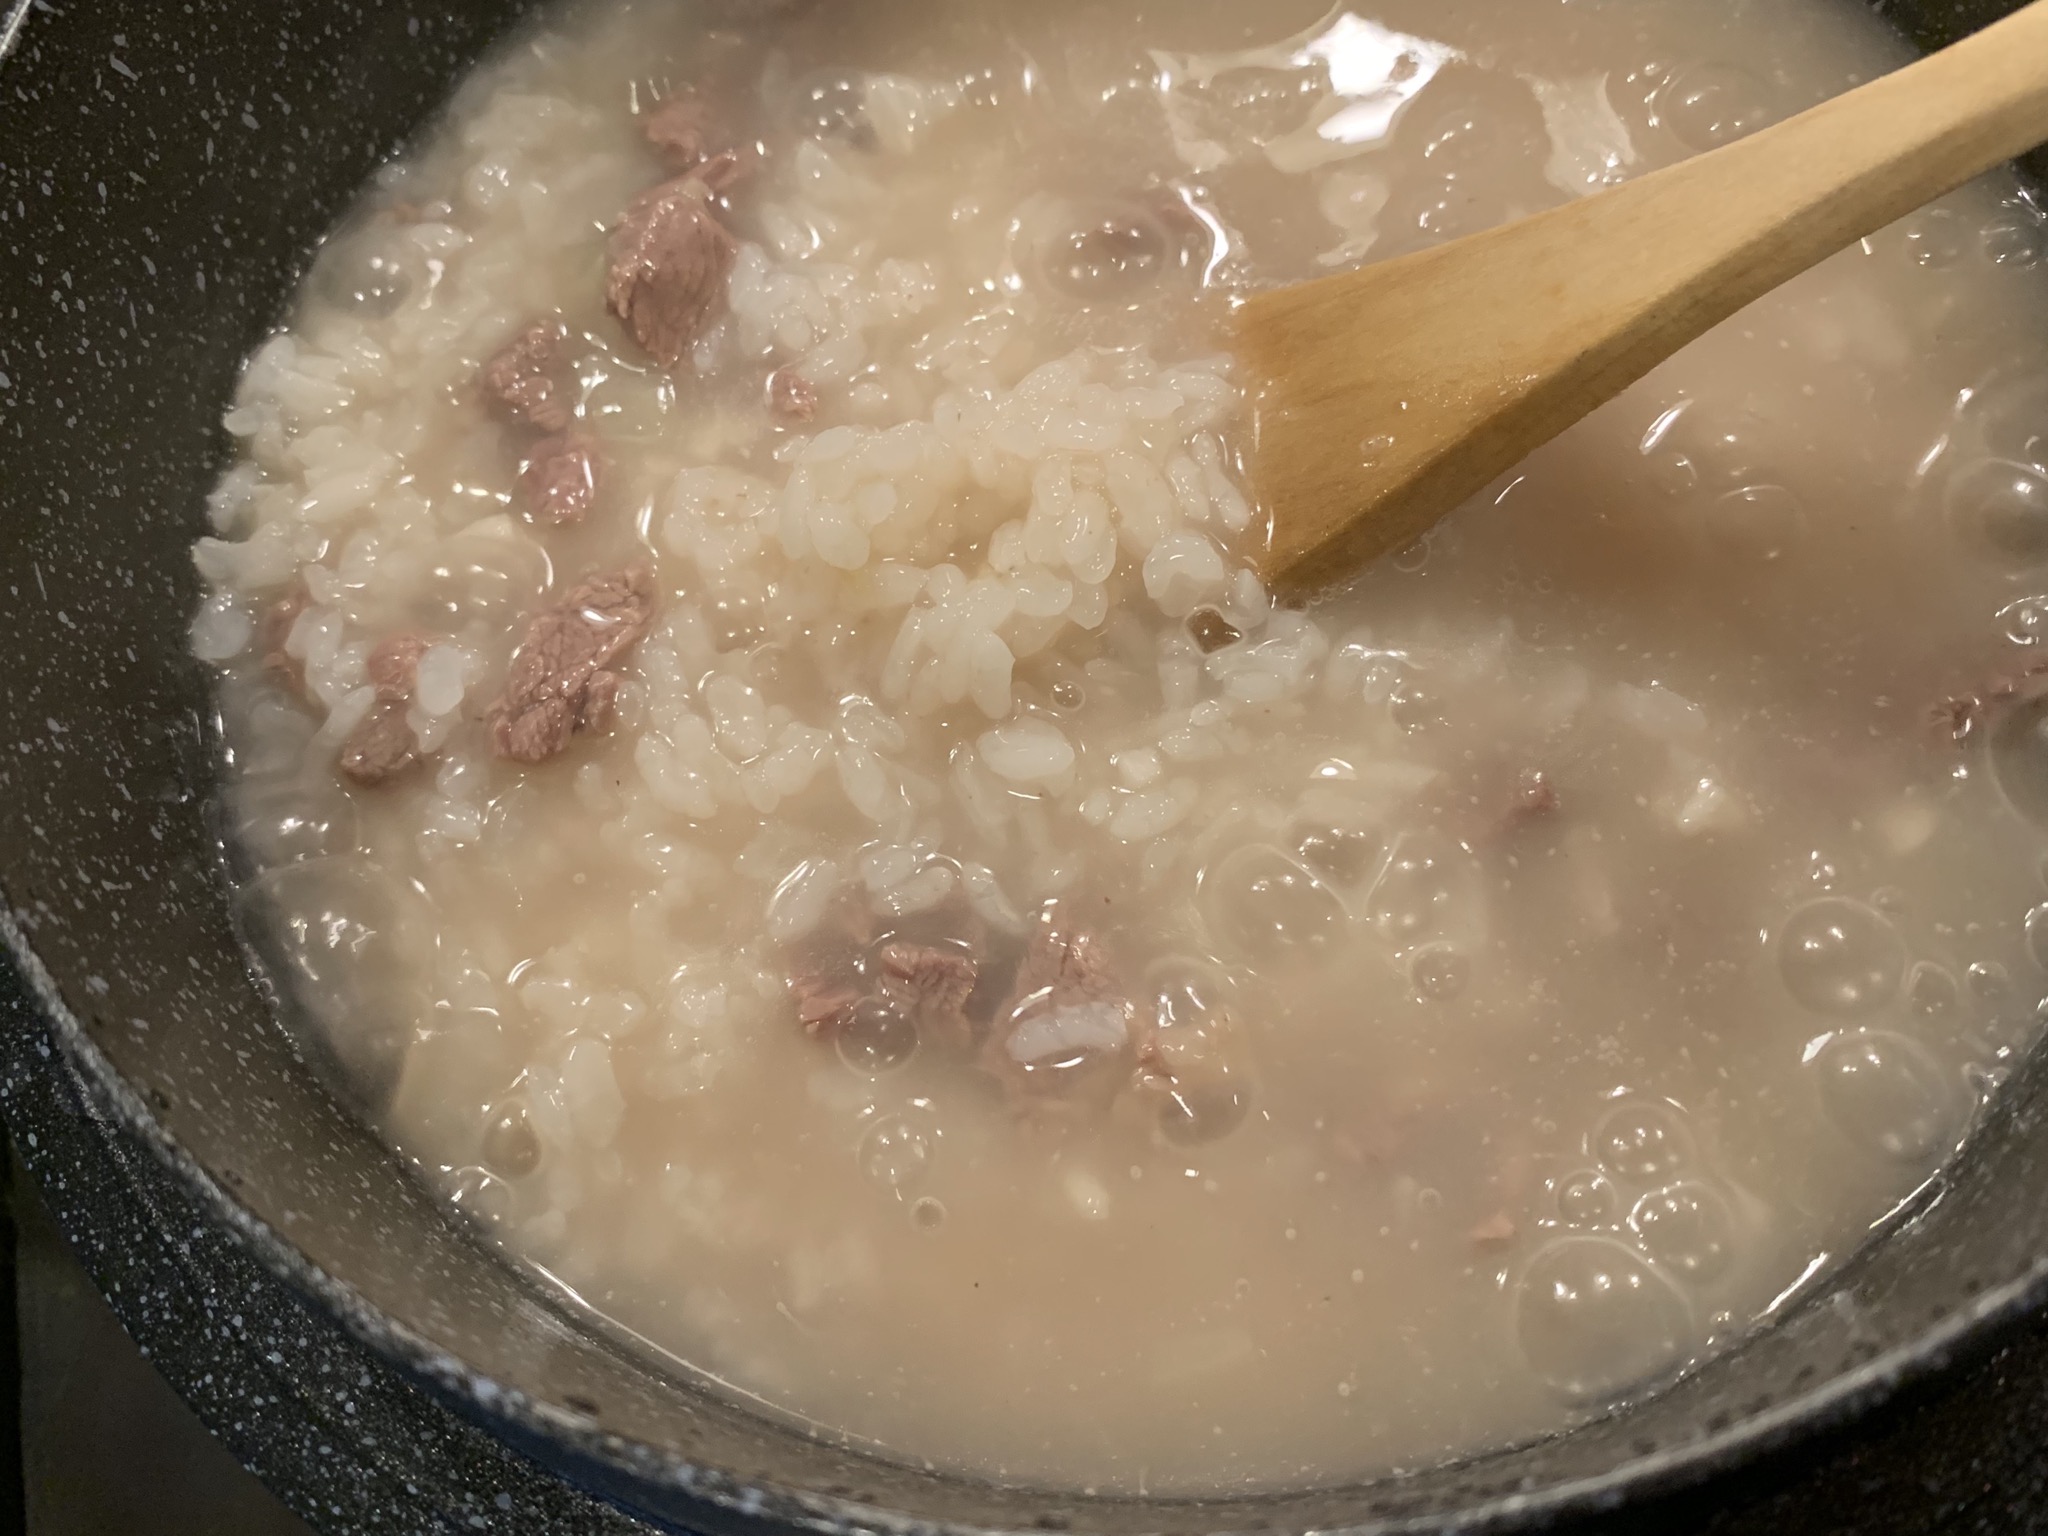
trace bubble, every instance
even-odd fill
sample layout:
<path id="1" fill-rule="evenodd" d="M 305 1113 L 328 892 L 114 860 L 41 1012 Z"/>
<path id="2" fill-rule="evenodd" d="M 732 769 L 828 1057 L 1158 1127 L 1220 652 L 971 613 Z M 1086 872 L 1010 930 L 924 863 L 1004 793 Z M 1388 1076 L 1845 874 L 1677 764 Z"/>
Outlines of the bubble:
<path id="1" fill-rule="evenodd" d="M 1973 993 L 1982 998 L 1991 1000 L 2003 997 L 2010 989 L 2010 979 L 2006 968 L 1999 962 L 1974 962 L 1966 968 L 1966 978 Z"/>
<path id="2" fill-rule="evenodd" d="M 1709 1185 L 1696 1181 L 1686 1181 L 1655 1190 L 1638 1200 L 1628 1221 L 1651 1260 L 1691 1279 L 1711 1280 L 1727 1269 L 1734 1241 L 1734 1224 L 1725 1198 Z"/>
<path id="3" fill-rule="evenodd" d="M 2034 906 L 2027 914 L 2024 923 L 2027 947 L 2030 956 L 2039 968 L 2048 969 L 2048 903 Z"/>
<path id="4" fill-rule="evenodd" d="M 916 1051 L 919 1036 L 914 1023 L 900 1004 L 887 998 L 863 998 L 843 1025 L 833 1033 L 841 1061 L 853 1072 L 871 1076 L 881 1075 L 905 1064 Z"/>
<path id="5" fill-rule="evenodd" d="M 1936 207 L 1923 210 L 1908 221 L 1904 232 L 1904 242 L 1909 258 L 1917 265 L 1933 268 L 1951 266 L 1963 252 L 1968 235 L 1963 222 L 1951 209 Z"/>
<path id="6" fill-rule="evenodd" d="M 1309 870 L 1272 846 L 1256 844 L 1239 848 L 1202 874 L 1199 889 L 1205 918 L 1219 941 L 1250 959 L 1265 960 L 1323 951 L 1337 939 L 1346 918 L 1339 898 Z"/>
<path id="7" fill-rule="evenodd" d="M 472 1165 L 453 1169 L 448 1177 L 448 1200 L 458 1209 L 490 1225 L 501 1223 L 511 1215 L 513 1207 L 512 1191 L 507 1183 L 485 1168 Z"/>
<path id="8" fill-rule="evenodd" d="M 937 1228 L 947 1220 L 948 1212 L 944 1204 L 934 1197 L 926 1196 L 918 1199 L 912 1203 L 909 1214 L 913 1224 L 921 1229 L 930 1230 Z"/>
<path id="9" fill-rule="evenodd" d="M 1424 998 L 1437 1001 L 1446 1001 L 1458 995 L 1469 981 L 1470 963 L 1464 954 L 1449 945 L 1428 945 L 1419 950 L 1412 958 L 1410 966 L 1411 980 L 1418 994 Z"/>
<path id="10" fill-rule="evenodd" d="M 1568 1237 L 1556 1240 L 1534 1256 L 1518 1284 L 1515 1302 L 1516 1333 L 1522 1352 L 1532 1369 L 1557 1393 L 1578 1401 L 1606 1398 L 1665 1373 L 1682 1359 L 1692 1328 L 1689 1307 L 1676 1287 L 1620 1242 L 1600 1237 Z"/>
<path id="11" fill-rule="evenodd" d="M 1798 909 L 1786 920 L 1777 945 L 1780 976 L 1794 999 L 1813 1011 L 1837 1015 L 1859 1015 L 1881 1007 L 1896 993 L 1904 967 L 1905 949 L 1895 929 L 1881 914 L 1861 903 L 1839 897 L 1823 897 Z"/>
<path id="12" fill-rule="evenodd" d="M 1341 888 L 1355 887 L 1369 877 L 1377 865 L 1384 849 L 1384 841 L 1376 831 L 1320 821 L 1297 824 L 1290 838 L 1302 862 L 1318 876 Z"/>
<path id="13" fill-rule="evenodd" d="M 1147 973 L 1155 1026 L 1150 1046 L 1159 1067 L 1178 1079 L 1228 1071 L 1222 1042 L 1230 1024 L 1230 984 L 1221 971 L 1202 962 L 1180 957 L 1169 957 L 1155 964 Z"/>
<path id="14" fill-rule="evenodd" d="M 1771 122 L 1775 116 L 1772 92 L 1766 82 L 1750 70 L 1734 64 L 1707 62 L 1681 69 L 1657 92 L 1654 105 L 1658 116 L 1689 148 L 1705 151 L 1742 138 Z"/>
<path id="15" fill-rule="evenodd" d="M 1162 1139 L 1177 1147 L 1189 1147 L 1211 1142 L 1229 1134 L 1244 1120 L 1249 1102 L 1245 1089 L 1233 1078 L 1226 1076 L 1207 1076 L 1191 1082 L 1174 1081 L 1160 1107 L 1157 1122 Z"/>
<path id="16" fill-rule="evenodd" d="M 1612 1183 L 1599 1170 L 1580 1170 L 1563 1176 L 1555 1181 L 1555 1196 L 1560 1219 L 1569 1226 L 1585 1227 L 1606 1225 L 1614 1219 L 1618 1208 L 1618 1196 Z"/>
<path id="17" fill-rule="evenodd" d="M 1804 532 L 1807 517 L 1802 501 L 1788 489 L 1774 484 L 1755 484 L 1728 491 L 1716 499 L 1704 518 L 1705 535 L 1719 548 L 1743 560 L 1761 564 L 1777 561 Z"/>
<path id="18" fill-rule="evenodd" d="M 1079 210 L 1039 242 L 1038 260 L 1049 284 L 1085 304 L 1135 300 L 1152 287 L 1171 265 L 1171 243 L 1165 230 L 1149 212 L 1134 208 L 1106 205 Z"/>
<path id="19" fill-rule="evenodd" d="M 1976 549 L 2010 568 L 2031 568 L 2048 562 L 2048 478 L 2034 465 L 2004 459 L 1982 460 L 1951 478 L 1944 493 L 1944 503 L 1953 528 Z"/>
<path id="20" fill-rule="evenodd" d="M 1683 1168 L 1691 1156 L 1690 1138 L 1676 1109 L 1655 1101 L 1637 1100 L 1617 1105 L 1599 1122 L 1588 1141 L 1588 1153 L 1613 1175 L 1641 1184 L 1662 1182 Z"/>
<path id="21" fill-rule="evenodd" d="M 1915 1043 L 1890 1033 L 1860 1033 L 1838 1036 L 1814 1059 L 1823 1106 L 1833 1124 L 1851 1141 L 1902 1161 L 1921 1161 L 1951 1140 L 1952 1103 L 1942 1072 Z"/>
<path id="22" fill-rule="evenodd" d="M 519 1178 L 532 1173 L 539 1164 L 542 1150 L 538 1137 L 530 1124 L 524 1105 L 516 1101 L 497 1108 L 487 1123 L 481 1145 L 484 1162 L 492 1171 L 506 1178 Z"/>
<path id="23" fill-rule="evenodd" d="M 1399 839 L 1369 897 L 1369 918 L 1380 934 L 1402 950 L 1451 935 L 1467 912 L 1467 870 L 1464 859 L 1446 842 L 1430 836 L 1406 835 Z"/>
<path id="24" fill-rule="evenodd" d="M 1053 683 L 1050 690 L 1050 698 L 1056 708 L 1069 712 L 1079 710 L 1086 701 L 1085 691 L 1080 683 L 1064 679 Z"/>
<path id="25" fill-rule="evenodd" d="M 2028 214 L 2015 212 L 1998 216 L 1988 223 L 1979 234 L 1979 251 L 1993 265 L 2018 269 L 2037 265 L 2042 253 L 2042 233 L 2040 221 Z"/>
<path id="26" fill-rule="evenodd" d="M 1908 975 L 1906 987 L 1907 996 L 1916 1014 L 1931 1022 L 1953 1017 L 1961 1003 L 1960 988 L 1953 974 L 1940 965 L 1925 961 L 1915 964 Z"/>
<path id="27" fill-rule="evenodd" d="M 2006 637 L 2015 644 L 2025 646 L 2039 645 L 2048 635 L 2048 596 L 2035 595 L 2016 600 L 1999 609 L 1995 617 Z"/>
<path id="28" fill-rule="evenodd" d="M 856 1159 L 864 1175 L 876 1185 L 904 1198 L 927 1177 L 934 1152 L 931 1138 L 923 1128 L 905 1116 L 886 1116 L 868 1129 L 856 1148 Z"/>
<path id="29" fill-rule="evenodd" d="M 2008 802 L 2018 814 L 2037 826 L 2048 827 L 2048 693 L 2021 701 L 2002 714 L 1993 727 L 1989 748 L 1993 776 Z"/>

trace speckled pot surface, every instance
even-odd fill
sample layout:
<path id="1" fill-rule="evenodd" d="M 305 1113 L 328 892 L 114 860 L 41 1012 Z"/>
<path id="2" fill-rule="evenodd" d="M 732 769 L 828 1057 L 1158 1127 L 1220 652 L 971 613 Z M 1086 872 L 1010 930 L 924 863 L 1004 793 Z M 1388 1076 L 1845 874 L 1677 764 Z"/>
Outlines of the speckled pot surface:
<path id="1" fill-rule="evenodd" d="M 419 126 L 468 60 L 523 10 L 520 0 L 202 0 L 64 5 L 21 0 L 0 30 L 0 355 L 0 895 L 3 1097 L 24 1156 L 125 1321 L 214 1426 L 316 1524 L 332 1529 L 638 1530 L 640 1515 L 702 1530 L 1440 1531 L 1539 1527 L 1712 1474 L 1794 1434 L 1844 1418 L 2039 1301 L 2048 1280 L 2048 1069 L 2023 1069 L 1965 1158 L 1828 1288 L 1752 1343 L 1651 1401 L 1558 1439 L 1397 1481 L 1238 1500 L 1078 1499 L 944 1478 L 807 1439 L 669 1377 L 577 1326 L 477 1245 L 315 1082 L 266 1008 L 235 944 L 209 826 L 213 770 L 206 679 L 184 650 L 197 585 L 186 551 L 226 445 L 216 423 L 241 358 L 277 317 L 311 246 L 368 171 Z M 1987 2 L 1885 7 L 1930 44 L 2013 7 Z"/>

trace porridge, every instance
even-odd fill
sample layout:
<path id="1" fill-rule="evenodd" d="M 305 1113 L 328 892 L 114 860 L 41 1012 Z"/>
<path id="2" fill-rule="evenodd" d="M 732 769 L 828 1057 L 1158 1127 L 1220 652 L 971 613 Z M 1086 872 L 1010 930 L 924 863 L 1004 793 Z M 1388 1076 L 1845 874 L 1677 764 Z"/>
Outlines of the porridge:
<path id="1" fill-rule="evenodd" d="M 2048 696 L 2035 687 L 2048 621 L 2048 231 L 2017 182 L 1994 176 L 1847 251 L 1706 337 L 1408 549 L 1304 607 L 1276 606 L 1249 569 L 1262 524 L 1239 465 L 1249 420 L 1223 342 L 1240 295 L 1477 231 L 1727 141 L 1896 64 L 1901 46 L 1848 0 L 1077 5 L 691 6 L 588 0 L 508 40 L 330 236 L 225 418 L 239 451 L 213 499 L 193 648 L 219 671 L 231 864 L 242 931 L 307 1050 L 429 1181 L 561 1300 L 688 1373 L 882 1453 L 1024 1482 L 1131 1492 L 1298 1484 L 1410 1468 L 1559 1428 L 1663 1382 L 1781 1312 L 1931 1178 L 2031 1035 L 2048 951 Z"/>

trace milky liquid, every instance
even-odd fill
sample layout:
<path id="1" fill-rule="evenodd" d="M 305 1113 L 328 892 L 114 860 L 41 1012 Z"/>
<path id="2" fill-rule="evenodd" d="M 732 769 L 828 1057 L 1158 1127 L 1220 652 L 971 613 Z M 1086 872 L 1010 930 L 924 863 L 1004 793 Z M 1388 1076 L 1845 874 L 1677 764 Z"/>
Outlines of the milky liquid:
<path id="1" fill-rule="evenodd" d="M 665 534 L 679 470 L 726 465 L 783 485 L 797 438 L 926 419 L 951 379 L 998 392 L 1075 347 L 1141 348 L 1161 366 L 1214 353 L 1232 295 L 1455 238 L 1727 141 L 1897 64 L 1903 52 L 1857 7 L 1834 0 L 1297 4 L 896 4 L 799 7 L 755 28 L 663 4 L 566 10 L 483 65 L 415 157 L 385 173 L 307 283 L 283 412 L 238 412 L 253 464 L 219 498 L 223 530 L 272 542 L 230 569 L 194 633 L 224 682 L 251 933 L 404 1152 L 538 1275 L 688 1369 L 884 1452 L 1028 1483 L 1158 1492 L 1301 1484 L 1413 1467 L 1554 1430 L 1658 1384 L 1787 1307 L 1937 1169 L 2031 1032 L 2048 956 L 2048 709 L 2026 677 L 2048 610 L 2048 359 L 2041 220 L 1996 176 L 1866 241 L 1733 319 L 1400 554 L 1295 617 L 1240 582 L 1116 557 L 1104 616 L 1017 658 L 1005 714 L 888 690 L 901 604 L 773 550 L 718 577 Z M 1120 989 L 1188 1075 L 1079 1109 L 1026 1102 L 884 1010 L 817 1041 L 797 1026 L 785 983 L 823 868 L 878 911 L 958 913 L 963 891 L 997 946 L 1045 902 L 1112 946 Z M 632 107 L 700 78 L 721 78 L 767 161 L 728 215 L 772 282 L 830 259 L 867 293 L 932 279 L 928 296 L 722 329 L 666 380 L 601 310 L 603 227 L 660 172 L 636 137 Z M 653 564 L 669 621 L 630 658 L 617 726 L 531 771 L 490 758 L 483 719 L 525 614 L 629 558 Z M 585 528 L 534 526 L 519 499 L 516 440 L 485 417 L 470 381 L 498 338 L 557 310 L 578 335 L 583 418 L 606 444 L 607 489 Z M 459 637 L 476 672 L 428 767 L 379 789 L 338 788 L 325 719 L 377 637 L 404 623 Z M 814 780 L 761 812 L 735 790 L 693 813 L 678 699 L 741 780 L 791 720 L 838 731 Z M 966 495 L 873 560 L 985 571 L 1002 487 Z M 319 699 L 297 703 L 257 668 L 252 625 L 295 578 L 324 617 L 295 640 Z M 761 377 L 778 361 L 830 374 L 814 424 L 765 423 Z M 1204 537 L 1243 568 L 1217 491 Z"/>

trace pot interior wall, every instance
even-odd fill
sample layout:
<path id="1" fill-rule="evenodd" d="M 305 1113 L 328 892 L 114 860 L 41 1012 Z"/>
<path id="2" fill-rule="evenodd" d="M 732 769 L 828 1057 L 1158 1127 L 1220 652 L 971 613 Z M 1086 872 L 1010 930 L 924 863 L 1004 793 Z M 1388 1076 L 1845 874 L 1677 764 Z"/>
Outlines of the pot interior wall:
<path id="1" fill-rule="evenodd" d="M 0 70 L 0 579 L 11 619 L 0 642 L 0 885 L 17 926 L 10 939 L 87 1073 L 102 1075 L 118 1111 L 190 1156 L 193 1179 L 216 1186 L 280 1263 L 291 1248 L 363 1303 L 354 1321 L 459 1397 L 477 1372 L 553 1410 L 500 1401 L 473 1410 L 521 1419 L 521 1442 L 632 1503 L 734 1524 L 668 1478 L 674 1458 L 823 1501 L 843 1496 L 936 1520 L 1113 1531 L 1278 1524 L 1323 1527 L 1464 1508 L 1506 1493 L 1554 1490 L 1635 1462 L 1638 1476 L 1741 1425 L 1798 1417 L 1803 1396 L 1843 1380 L 1874 1386 L 1915 1343 L 1936 1350 L 1976 1313 L 2011 1306 L 2048 1253 L 2048 1138 L 2038 1071 L 2024 1073 L 1965 1161 L 1897 1232 L 1771 1333 L 1640 1408 L 1547 1444 L 1391 1483 L 1223 1505 L 1084 1500 L 993 1490 L 822 1447 L 663 1376 L 568 1323 L 446 1218 L 387 1151 L 327 1097 L 253 989 L 232 934 L 211 840 L 207 678 L 184 655 L 197 586 L 187 550 L 226 447 L 217 423 L 241 359 L 278 316 L 308 250 L 365 175 L 427 117 L 463 66 L 524 9 L 519 0 L 448 0 L 419 10 L 393 0 L 102 4 L 29 14 L 18 52 Z M 2012 6 L 1888 4 L 1882 9 L 1932 44 Z M 801 1504 L 770 1497 L 760 1515 L 790 1516 Z M 720 1501 L 733 1490 L 707 1476 L 696 1491 Z"/>

